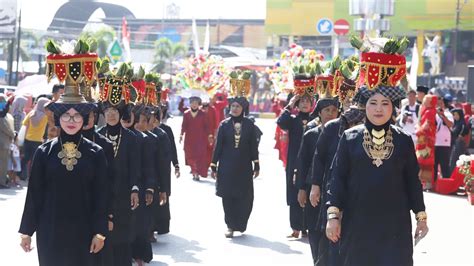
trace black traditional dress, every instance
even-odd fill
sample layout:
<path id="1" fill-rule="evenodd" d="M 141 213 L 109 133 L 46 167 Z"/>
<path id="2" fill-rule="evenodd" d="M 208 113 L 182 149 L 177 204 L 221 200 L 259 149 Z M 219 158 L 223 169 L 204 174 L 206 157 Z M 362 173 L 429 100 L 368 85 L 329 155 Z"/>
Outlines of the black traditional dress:
<path id="1" fill-rule="evenodd" d="M 341 264 L 354 266 L 387 265 L 401 266 L 413 264 L 412 255 L 413 251 L 410 209 L 415 213 L 425 210 L 421 183 L 418 178 L 418 166 L 413 143 L 411 137 L 398 128 L 388 124 L 384 126 L 385 132 L 384 153 L 380 161 L 371 155 L 373 148 L 371 128 L 376 128 L 366 121 L 366 125 L 361 125 L 345 131 L 340 141 L 332 168 L 332 177 L 330 187 L 328 206 L 338 207 L 343 212 L 341 242 Z"/>
<path id="2" fill-rule="evenodd" d="M 297 168 L 297 158 L 303 136 L 306 129 L 306 125 L 309 121 L 309 113 L 305 113 L 299 112 L 298 115 L 292 115 L 288 109 L 285 110 L 278 119 L 277 123 L 280 128 L 288 131 L 289 137 L 286 171 L 286 191 L 287 203 L 290 208 L 290 224 L 292 229 L 299 231 L 306 230 L 304 219 L 304 210 L 299 204 L 297 200 L 298 189 L 295 184 L 293 179 Z"/>
<path id="3" fill-rule="evenodd" d="M 165 192 L 168 197 L 167 203 L 161 206 L 159 203 L 159 193 L 155 193 L 155 197 L 153 205 L 154 207 L 153 214 L 154 212 L 154 220 L 153 231 L 155 231 L 159 234 L 165 234 L 169 233 L 170 229 L 170 221 L 171 217 L 170 212 L 170 201 L 169 203 L 171 192 L 171 161 L 172 155 L 171 148 L 171 144 L 167 134 L 163 129 L 158 127 L 153 129 L 152 133 L 156 135 L 157 139 L 157 143 L 159 147 L 158 152 L 159 155 L 157 159 L 158 166 L 160 179 L 160 183 L 159 192 Z"/>
<path id="4" fill-rule="evenodd" d="M 84 137 L 98 145 L 103 149 L 106 157 L 107 163 L 106 178 L 107 176 L 107 187 L 106 191 L 107 195 L 107 215 L 112 215 L 113 211 L 113 200 L 114 196 L 111 191 L 113 191 L 112 186 L 114 183 L 114 177 L 112 168 L 114 157 L 114 152 L 112 142 L 105 137 L 101 134 L 95 132 L 94 128 L 87 130 L 83 130 L 83 137 Z"/>
<path id="5" fill-rule="evenodd" d="M 324 204 L 327 199 L 327 189 L 330 178 L 330 167 L 334 158 L 340 138 L 345 130 L 349 127 L 350 124 L 359 124 L 365 116 L 365 114 L 356 109 L 350 109 L 338 118 L 330 121 L 326 123 L 317 141 L 315 153 L 313 157 L 311 180 L 312 180 L 312 185 L 316 185 L 320 187 L 321 195 L 320 204 Z M 325 236 L 321 236 L 318 252 L 318 258 L 315 265 L 338 265 L 338 251 L 339 249 L 338 244 L 331 243 Z M 317 227 L 324 234 L 326 226 L 326 208 L 320 208 L 320 213 L 318 216 Z"/>
<path id="6" fill-rule="evenodd" d="M 109 233 L 108 242 L 106 250 L 107 264 L 112 265 L 131 265 L 131 244 L 134 236 L 131 203 L 131 194 L 133 188 L 138 188 L 139 177 L 137 169 L 139 169 L 140 163 L 136 155 L 139 154 L 136 136 L 133 132 L 122 127 L 120 123 L 114 126 L 107 125 L 99 130 L 99 133 L 111 140 L 114 146 L 114 159 L 112 169 L 114 177 L 113 192 L 114 197 L 113 208 L 113 222 L 114 226 L 113 231 Z"/>
<path id="7" fill-rule="evenodd" d="M 134 212 L 134 239 L 132 243 L 132 257 L 148 263 L 153 259 L 153 254 L 151 244 L 149 240 L 149 234 L 151 230 L 153 215 L 151 206 L 146 206 L 146 194 L 154 192 L 156 178 L 155 167 L 155 151 L 156 147 L 154 147 L 155 141 L 146 134 L 135 129 L 131 131 L 137 136 L 138 153 L 134 155 L 137 156 L 140 163 L 137 171 L 139 175 L 138 186 L 139 184 L 139 200 L 140 204 Z"/>
<path id="8" fill-rule="evenodd" d="M 220 124 L 218 131 L 216 143 L 212 161 L 213 165 L 218 165 L 216 187 L 216 195 L 222 198 L 225 216 L 225 222 L 230 230 L 244 232 L 247 227 L 248 220 L 252 211 L 254 195 L 253 180 L 253 172 L 258 169 L 252 169 L 252 161 L 258 165 L 258 148 L 255 130 L 255 126 L 250 119 L 241 116 L 228 118 Z M 238 123 L 240 126 L 235 127 Z"/>
<path id="9" fill-rule="evenodd" d="M 25 206 L 19 232 L 30 236 L 36 232 L 37 246 L 40 265 L 51 266 L 69 265 L 74 266 L 81 266 L 94 265 L 93 256 L 90 252 L 91 241 L 95 234 L 107 235 L 107 220 L 106 215 L 107 201 L 106 158 L 103 150 L 99 146 L 84 138 L 79 134 L 72 136 L 62 133 L 60 138 L 56 138 L 40 146 L 34 155 Z M 62 145 L 68 142 L 76 144 L 77 150 L 80 154 L 75 153 L 76 165 L 71 159 L 68 171 L 64 163 L 65 159 L 58 158 L 65 154 Z"/>
<path id="10" fill-rule="evenodd" d="M 171 127 L 165 124 L 161 123 L 159 127 L 166 132 L 167 135 L 169 139 L 171 147 L 171 161 L 174 167 L 179 167 L 179 163 L 177 154 L 177 150 L 174 135 Z"/>
<path id="11" fill-rule="evenodd" d="M 318 139 L 323 129 L 323 125 L 320 125 L 307 131 L 304 135 L 300 150 L 298 156 L 298 162 L 299 164 L 296 177 L 296 185 L 297 189 L 306 191 L 307 197 L 307 202 L 304 209 L 305 220 L 308 230 L 308 234 L 313 260 L 316 261 L 318 253 L 319 240 L 322 232 L 317 227 L 317 221 L 320 209 L 320 205 L 313 207 L 310 202 L 309 198 L 312 186 L 311 179 L 312 163 Z"/>

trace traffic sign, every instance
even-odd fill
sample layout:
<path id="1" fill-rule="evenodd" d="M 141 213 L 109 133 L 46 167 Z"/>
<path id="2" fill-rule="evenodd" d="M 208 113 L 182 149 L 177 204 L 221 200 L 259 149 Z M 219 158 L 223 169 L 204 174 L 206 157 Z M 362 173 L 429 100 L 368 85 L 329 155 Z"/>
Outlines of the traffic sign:
<path id="1" fill-rule="evenodd" d="M 123 53 L 123 49 L 122 49 L 120 44 L 116 38 L 109 46 L 108 51 L 108 53 L 110 57 L 114 63 L 120 61 L 121 58 Z"/>
<path id="2" fill-rule="evenodd" d="M 324 18 L 323 18 L 319 20 L 317 24 L 317 28 L 318 32 L 322 35 L 326 35 L 331 33 L 333 29 L 333 23 L 330 19 Z"/>
<path id="3" fill-rule="evenodd" d="M 350 28 L 350 25 L 348 21 L 344 19 L 340 19 L 336 21 L 335 20 L 334 27 L 334 32 L 338 35 L 345 35 L 349 32 Z"/>

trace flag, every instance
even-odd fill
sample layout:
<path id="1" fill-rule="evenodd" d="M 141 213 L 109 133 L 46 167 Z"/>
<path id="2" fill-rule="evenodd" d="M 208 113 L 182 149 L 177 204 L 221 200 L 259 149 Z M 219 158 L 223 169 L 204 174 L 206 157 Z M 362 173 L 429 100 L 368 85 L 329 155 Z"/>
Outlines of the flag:
<path id="1" fill-rule="evenodd" d="M 130 62 L 131 60 L 130 41 L 130 33 L 128 29 L 128 24 L 125 17 L 123 17 L 122 22 L 122 44 L 124 48 L 124 52 L 123 57 L 125 62 Z"/>
<path id="2" fill-rule="evenodd" d="M 199 41 L 198 36 L 196 23 L 194 17 L 192 20 L 192 29 L 193 45 L 195 53 L 195 56 L 198 57 L 200 50 Z"/>
<path id="3" fill-rule="evenodd" d="M 204 45 L 203 44 L 203 49 L 205 53 L 208 53 L 210 45 L 210 30 L 209 21 L 207 21 L 205 36 Z"/>
<path id="4" fill-rule="evenodd" d="M 419 57 L 416 42 L 415 40 L 412 52 L 412 59 L 410 67 L 410 71 L 408 79 L 409 85 L 411 88 L 416 90 L 417 84 L 417 76 L 419 61 Z"/>

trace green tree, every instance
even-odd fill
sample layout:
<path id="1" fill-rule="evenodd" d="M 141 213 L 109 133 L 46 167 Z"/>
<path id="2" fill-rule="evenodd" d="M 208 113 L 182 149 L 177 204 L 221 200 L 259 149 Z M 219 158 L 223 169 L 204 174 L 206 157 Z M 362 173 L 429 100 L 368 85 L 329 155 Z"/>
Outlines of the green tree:
<path id="1" fill-rule="evenodd" d="M 93 38 L 97 40 L 98 46 L 97 52 L 99 56 L 99 57 L 103 57 L 107 56 L 107 50 L 109 46 L 114 40 L 116 36 L 116 34 L 112 27 L 105 26 L 94 32 L 90 31 L 85 31 L 80 34 L 80 38 Z"/>
<path id="2" fill-rule="evenodd" d="M 165 72 L 172 74 L 173 70 L 172 67 L 173 61 L 187 54 L 187 50 L 186 46 L 180 43 L 173 43 L 169 38 L 163 37 L 155 42 L 155 54 L 153 63 L 155 64 L 153 70 L 160 73 Z"/>

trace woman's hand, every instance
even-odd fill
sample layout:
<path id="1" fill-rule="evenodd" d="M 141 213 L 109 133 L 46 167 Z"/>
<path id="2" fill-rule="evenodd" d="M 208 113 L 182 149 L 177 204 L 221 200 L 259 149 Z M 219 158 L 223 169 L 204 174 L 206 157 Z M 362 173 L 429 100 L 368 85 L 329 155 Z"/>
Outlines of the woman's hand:
<path id="1" fill-rule="evenodd" d="M 148 206 L 153 203 L 153 193 L 149 193 L 147 192 L 145 196 L 145 200 L 146 206 Z"/>
<path id="2" fill-rule="evenodd" d="M 179 178 L 180 176 L 180 168 L 179 167 L 175 167 L 175 174 L 176 178 Z"/>
<path id="3" fill-rule="evenodd" d="M 104 244 L 105 241 L 103 240 L 98 239 L 95 235 L 92 239 L 90 247 L 90 253 L 97 253 L 103 248 Z"/>
<path id="4" fill-rule="evenodd" d="M 160 203 L 159 201 L 160 206 L 162 206 L 166 204 L 167 202 L 167 193 L 165 192 L 161 192 L 159 193 Z"/>
<path id="5" fill-rule="evenodd" d="M 429 231 L 429 229 L 427 225 L 427 221 L 419 221 L 418 223 L 417 221 L 417 226 L 415 232 L 415 239 L 417 238 L 421 238 L 420 239 L 425 237 Z"/>
<path id="6" fill-rule="evenodd" d="M 291 108 L 295 108 L 296 101 L 297 102 L 300 98 L 300 96 L 298 95 L 296 95 L 292 97 L 289 103 L 289 105 Z"/>
<path id="7" fill-rule="evenodd" d="M 259 171 L 254 171 L 253 179 L 254 177 L 254 179 L 258 177 L 259 175 Z"/>
<path id="8" fill-rule="evenodd" d="M 132 192 L 131 195 L 131 206 L 132 210 L 134 210 L 138 207 L 139 203 L 139 201 L 138 192 Z"/>
<path id="9" fill-rule="evenodd" d="M 312 185 L 311 191 L 310 194 L 310 202 L 313 207 L 315 207 L 319 204 L 320 198 L 320 187 L 316 185 Z"/>
<path id="10" fill-rule="evenodd" d="M 20 245 L 25 252 L 30 252 L 32 250 L 31 245 L 31 236 L 26 235 L 22 235 L 21 237 L 21 241 Z"/>
<path id="11" fill-rule="evenodd" d="M 298 194 L 297 198 L 299 203 L 302 208 L 304 208 L 307 202 L 307 194 L 305 190 L 301 189 L 300 189 L 298 193 Z"/>
<path id="12" fill-rule="evenodd" d="M 217 177 L 217 172 L 213 171 L 211 171 L 211 177 L 214 179 L 218 178 Z"/>
<path id="13" fill-rule="evenodd" d="M 327 221 L 326 230 L 326 237 L 331 241 L 334 243 L 335 243 L 340 240 L 341 230 L 340 220 L 338 219 L 330 219 Z"/>

